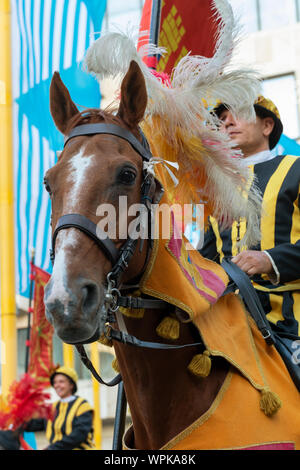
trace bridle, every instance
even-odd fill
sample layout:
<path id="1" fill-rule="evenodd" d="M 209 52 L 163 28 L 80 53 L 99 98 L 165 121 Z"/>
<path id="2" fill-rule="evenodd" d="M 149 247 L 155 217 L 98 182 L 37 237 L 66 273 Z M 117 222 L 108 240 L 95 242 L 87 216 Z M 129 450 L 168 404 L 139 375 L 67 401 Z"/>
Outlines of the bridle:
<path id="1" fill-rule="evenodd" d="M 111 324 L 115 322 L 120 306 L 127 308 L 164 309 L 168 310 L 171 306 L 167 302 L 152 298 L 148 299 L 139 297 L 122 296 L 120 290 L 120 283 L 122 275 L 127 268 L 136 250 L 139 239 L 128 237 L 119 250 L 105 232 L 100 229 L 96 224 L 86 217 L 80 214 L 67 214 L 60 217 L 55 228 L 52 239 L 52 247 L 50 251 L 50 257 L 53 263 L 55 259 L 55 244 L 58 233 L 63 229 L 74 228 L 80 230 L 93 240 L 113 265 L 107 276 L 107 285 L 104 304 L 102 308 L 104 309 L 106 330 L 105 335 L 108 340 L 115 340 L 124 344 L 152 349 L 170 350 L 204 345 L 203 340 L 190 344 L 176 345 L 152 342 L 142 341 L 125 331 L 114 329 Z M 242 271 L 229 260 L 225 260 L 221 265 L 235 283 L 228 287 L 223 295 L 233 291 L 238 286 L 251 314 L 255 320 L 265 339 L 268 344 L 274 344 L 274 339 L 262 308 L 250 281 Z M 143 161 L 149 162 L 153 157 L 148 142 L 140 129 L 141 142 L 129 131 L 116 124 L 98 123 L 90 123 L 74 127 L 66 137 L 64 145 L 73 137 L 100 134 L 111 134 L 126 140 L 141 157 Z M 155 184 L 154 176 L 150 172 L 144 171 L 141 189 L 141 202 L 148 213 L 148 217 L 151 218 L 151 206 L 153 198 L 153 188 Z M 76 345 L 82 361 L 100 383 L 109 386 L 114 386 L 122 381 L 121 374 L 117 375 L 111 382 L 105 382 L 96 371 L 88 357 L 82 344 Z M 151 237 L 148 237 L 149 241 L 145 264 L 147 264 L 151 247 Z M 139 245 L 142 250 L 143 240 Z"/>
<path id="2" fill-rule="evenodd" d="M 191 344 L 176 345 L 143 341 L 130 334 L 119 326 L 119 330 L 113 329 L 112 324 L 118 319 L 124 325 L 122 315 L 118 311 L 120 306 L 128 308 L 170 309 L 169 303 L 160 300 L 151 298 L 147 299 L 139 297 L 122 296 L 119 288 L 120 280 L 136 250 L 138 241 L 129 237 L 118 251 L 112 240 L 95 225 L 91 220 L 80 214 L 66 214 L 59 219 L 53 234 L 50 255 L 53 264 L 55 257 L 55 243 L 59 231 L 69 228 L 75 228 L 81 231 L 91 238 L 110 261 L 113 267 L 107 276 L 107 288 L 103 307 L 106 311 L 106 328 L 105 335 L 108 341 L 115 340 L 124 344 L 151 349 L 168 350 L 199 346 L 205 347 L 199 334 L 199 341 Z M 223 295 L 235 291 L 236 286 L 239 287 L 250 312 L 268 344 L 274 344 L 274 339 L 259 300 L 255 300 L 256 292 L 247 276 L 242 276 L 242 287 L 240 283 L 242 270 L 228 260 L 222 263 L 224 269 L 234 281 L 226 290 Z M 65 145 L 72 138 L 77 136 L 101 134 L 111 134 L 126 140 L 141 157 L 144 161 L 149 162 L 152 157 L 149 145 L 144 135 L 140 130 L 142 145 L 131 132 L 115 124 L 97 123 L 91 123 L 74 127 L 65 139 Z M 116 375 L 110 382 L 104 381 L 93 366 L 82 344 L 77 344 L 76 347 L 82 361 L 99 383 L 110 387 L 118 384 L 118 391 L 113 442 L 113 450 L 122 449 L 122 436 L 124 431 L 127 402 L 121 374 Z M 151 219 L 151 207 L 154 176 L 144 170 L 141 192 L 141 201 Z M 149 246 L 151 246 L 151 238 L 149 238 L 148 249 L 145 266 L 149 257 Z M 139 247 L 142 248 L 142 240 Z"/>
<path id="3" fill-rule="evenodd" d="M 120 307 L 137 309 L 141 308 L 156 309 L 169 309 L 170 305 L 164 301 L 152 298 L 148 299 L 139 297 L 122 296 L 119 289 L 122 275 L 127 268 L 136 250 L 139 239 L 128 237 L 119 250 L 105 232 L 100 229 L 94 222 L 81 214 L 66 214 L 59 218 L 52 237 L 52 246 L 50 252 L 50 257 L 53 264 L 55 260 L 55 245 L 58 233 L 63 229 L 74 228 L 80 230 L 93 240 L 111 263 L 112 267 L 106 278 L 107 284 L 104 305 L 106 316 L 106 331 L 105 335 L 108 340 L 115 340 L 124 344 L 153 349 L 177 349 L 194 346 L 203 345 L 202 341 L 193 344 L 177 345 L 142 341 L 122 330 L 116 330 L 110 325 L 115 321 L 115 315 Z M 152 157 L 149 145 L 143 133 L 139 129 L 142 143 L 129 131 L 115 124 L 99 123 L 90 123 L 74 127 L 65 139 L 64 145 L 74 137 L 99 134 L 111 134 L 126 140 L 142 158 L 144 162 L 149 162 Z M 151 219 L 151 206 L 153 198 L 154 177 L 151 173 L 144 171 L 141 189 L 141 202 Z M 113 386 L 119 383 L 122 379 L 119 373 L 111 382 L 106 382 L 102 379 L 94 368 L 86 353 L 83 345 L 77 344 L 76 346 L 82 361 L 100 383 L 109 386 Z M 149 240 L 145 264 L 148 260 L 151 247 L 151 236 Z M 143 245 L 143 240 L 140 241 L 140 252 Z"/>

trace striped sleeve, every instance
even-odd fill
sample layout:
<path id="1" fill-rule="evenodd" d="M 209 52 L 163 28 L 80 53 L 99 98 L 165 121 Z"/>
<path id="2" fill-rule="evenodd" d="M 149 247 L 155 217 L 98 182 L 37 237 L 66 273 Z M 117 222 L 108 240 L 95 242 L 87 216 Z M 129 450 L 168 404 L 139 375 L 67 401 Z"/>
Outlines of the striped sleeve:
<path id="1" fill-rule="evenodd" d="M 281 183 L 277 198 L 276 204 L 274 208 L 268 207 L 269 215 L 273 210 L 274 226 L 274 231 L 266 231 L 268 237 L 273 236 L 272 245 L 268 247 L 263 247 L 273 260 L 280 274 L 280 282 L 283 283 L 294 281 L 300 278 L 300 218 L 299 203 L 300 165 L 300 158 L 287 156 L 282 162 L 278 172 L 274 174 L 274 180 L 272 183 L 274 193 L 276 188 L 276 179 L 282 178 L 282 174 L 285 173 L 285 177 Z M 270 223 L 270 219 L 265 222 Z M 270 184 L 270 190 L 272 189 Z"/>

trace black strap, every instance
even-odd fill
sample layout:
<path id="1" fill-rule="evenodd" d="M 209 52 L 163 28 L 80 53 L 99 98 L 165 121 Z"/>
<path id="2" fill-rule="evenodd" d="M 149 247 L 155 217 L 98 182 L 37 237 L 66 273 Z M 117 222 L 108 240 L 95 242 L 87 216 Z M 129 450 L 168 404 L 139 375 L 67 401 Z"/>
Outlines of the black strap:
<path id="1" fill-rule="evenodd" d="M 144 341 L 140 340 L 134 336 L 127 333 L 123 331 L 116 330 L 111 328 L 109 338 L 128 345 L 142 347 L 149 349 L 172 350 L 178 349 L 182 349 L 186 347 L 202 346 L 205 344 L 201 341 L 199 342 L 180 345 L 176 345 L 160 343 Z"/>
<path id="2" fill-rule="evenodd" d="M 86 367 L 90 370 L 92 374 L 98 382 L 102 384 L 110 387 L 119 384 L 122 380 L 122 378 L 120 374 L 116 376 L 109 382 L 104 381 L 95 369 L 93 365 L 88 357 L 84 347 L 83 345 L 77 345 L 79 344 L 75 345 L 78 352 L 82 361 Z"/>
<path id="3" fill-rule="evenodd" d="M 149 349 L 171 350 L 178 349 L 182 349 L 186 347 L 200 346 L 204 345 L 202 341 L 195 343 L 179 345 L 173 345 L 169 344 L 159 343 L 144 341 L 140 340 L 134 336 L 122 331 L 111 329 L 108 338 L 128 345 L 142 347 Z M 98 382 L 102 384 L 110 387 L 119 384 L 122 380 L 120 373 L 109 382 L 105 382 L 98 373 L 95 369 L 92 363 L 88 357 L 84 347 L 82 344 L 75 344 L 76 348 L 84 365 L 88 368 L 94 377 Z"/>
<path id="4" fill-rule="evenodd" d="M 105 254 L 114 265 L 117 261 L 119 256 L 119 252 L 115 245 L 109 238 L 106 233 L 102 231 L 99 227 L 90 220 L 84 216 L 80 214 L 66 214 L 59 219 L 57 224 L 53 235 L 52 248 L 53 254 L 55 249 L 55 242 L 59 231 L 63 229 L 72 228 L 76 228 L 80 230 L 86 234 L 96 242 L 99 247 L 103 250 Z"/>
<path id="5" fill-rule="evenodd" d="M 118 386 L 118 391 L 116 405 L 116 409 L 114 426 L 113 443 L 112 450 L 122 450 L 122 440 L 125 428 L 126 417 L 127 405 L 127 401 L 123 381 Z"/>
<path id="6" fill-rule="evenodd" d="M 249 312 L 256 323 L 264 338 L 269 345 L 275 344 L 276 341 L 258 296 L 249 278 L 238 266 L 228 259 L 224 259 L 221 264 L 224 269 L 228 275 L 234 282 L 238 288 L 243 299 L 247 307 Z"/>
<path id="7" fill-rule="evenodd" d="M 131 132 L 124 128 L 120 126 L 115 124 L 97 123 L 91 123 L 74 127 L 70 132 L 65 138 L 64 145 L 72 138 L 79 136 L 87 135 L 104 134 L 109 134 L 114 135 L 123 139 L 129 142 L 136 152 L 137 151 L 141 155 L 143 159 L 149 161 L 152 157 L 150 150 L 146 149 Z"/>
<path id="8" fill-rule="evenodd" d="M 146 299 L 139 297 L 123 296 L 119 296 L 117 301 L 117 305 L 125 308 L 138 309 L 144 308 L 145 309 L 167 309 L 171 308 L 169 303 L 162 300 L 154 299 Z"/>

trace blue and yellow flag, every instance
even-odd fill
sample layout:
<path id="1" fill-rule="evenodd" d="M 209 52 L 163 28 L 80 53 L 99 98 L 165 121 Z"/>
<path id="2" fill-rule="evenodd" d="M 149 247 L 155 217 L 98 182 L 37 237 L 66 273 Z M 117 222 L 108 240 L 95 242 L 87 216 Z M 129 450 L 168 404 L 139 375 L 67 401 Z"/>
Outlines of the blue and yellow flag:
<path id="1" fill-rule="evenodd" d="M 106 0 L 12 0 L 12 38 L 14 139 L 16 226 L 17 293 L 25 297 L 29 296 L 30 247 L 34 247 L 36 251 L 36 264 L 46 271 L 51 271 L 49 255 L 50 241 L 50 202 L 43 186 L 43 177 L 48 168 L 56 163 L 56 152 L 62 148 L 63 140 L 52 121 L 49 109 L 49 89 L 53 71 L 59 71 L 63 80 L 70 91 L 74 101 L 79 107 L 100 107 L 100 93 L 98 83 L 89 75 L 83 71 L 81 63 L 86 50 L 94 39 L 96 33 L 100 33 L 106 6 Z"/>

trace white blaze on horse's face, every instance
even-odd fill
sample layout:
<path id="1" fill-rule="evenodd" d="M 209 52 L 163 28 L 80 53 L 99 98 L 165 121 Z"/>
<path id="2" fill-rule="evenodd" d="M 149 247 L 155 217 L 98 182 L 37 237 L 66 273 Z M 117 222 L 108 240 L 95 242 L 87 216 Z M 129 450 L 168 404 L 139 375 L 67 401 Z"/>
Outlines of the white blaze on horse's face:
<path id="1" fill-rule="evenodd" d="M 71 292 L 69 288 L 68 270 L 68 266 L 71 260 L 69 259 L 68 250 L 71 254 L 78 244 L 78 233 L 76 229 L 72 228 L 59 232 L 56 240 L 55 261 L 50 283 L 51 287 L 46 296 L 47 304 L 51 304 L 56 302 L 58 298 L 61 305 L 62 304 L 65 314 L 68 315 L 68 312 L 71 301 Z"/>
<path id="2" fill-rule="evenodd" d="M 60 231 L 57 236 L 55 246 L 55 259 L 52 276 L 45 289 L 45 298 L 46 314 L 49 321 L 55 320 L 56 331 L 63 340 L 69 342 L 77 342 L 79 338 L 89 340 L 96 332 L 98 325 L 98 312 L 101 301 L 101 286 L 85 277 L 80 260 L 82 255 L 82 240 L 84 236 L 81 231 L 74 228 L 69 228 Z M 66 195 L 64 200 L 63 209 L 63 214 L 80 213 L 80 206 L 81 198 L 84 193 L 88 176 L 88 170 L 91 171 L 95 159 L 93 155 L 85 155 L 82 147 L 77 154 L 70 158 L 68 165 L 68 176 L 66 182 Z M 74 263 L 78 259 L 77 267 L 74 272 Z"/>
<path id="3" fill-rule="evenodd" d="M 73 259 L 74 255 L 74 250 L 80 246 L 79 237 L 80 233 L 78 230 L 70 228 L 59 232 L 56 240 L 55 253 L 55 262 L 51 279 L 52 287 L 51 291 L 52 293 L 50 297 L 47 297 L 47 302 L 55 300 L 51 297 L 59 298 L 64 307 L 66 315 L 68 312 L 68 305 L 70 302 L 70 293 L 68 286 L 70 285 L 68 277 L 68 266 Z M 70 169 L 70 173 L 66 183 L 69 187 L 67 202 L 64 208 L 65 213 L 74 213 L 78 212 L 78 203 L 83 190 L 86 179 L 86 174 L 88 169 L 91 165 L 93 160 L 93 156 L 83 156 L 84 152 L 82 147 L 79 152 L 71 158 L 69 163 Z"/>
<path id="4" fill-rule="evenodd" d="M 70 169 L 70 173 L 67 181 L 69 185 L 68 200 L 69 206 L 65 208 L 69 213 L 74 212 L 78 212 L 75 205 L 78 205 L 79 199 L 83 192 L 87 176 L 88 169 L 93 165 L 94 161 L 94 155 L 84 155 L 84 147 L 79 152 L 70 159 L 69 163 Z"/>

